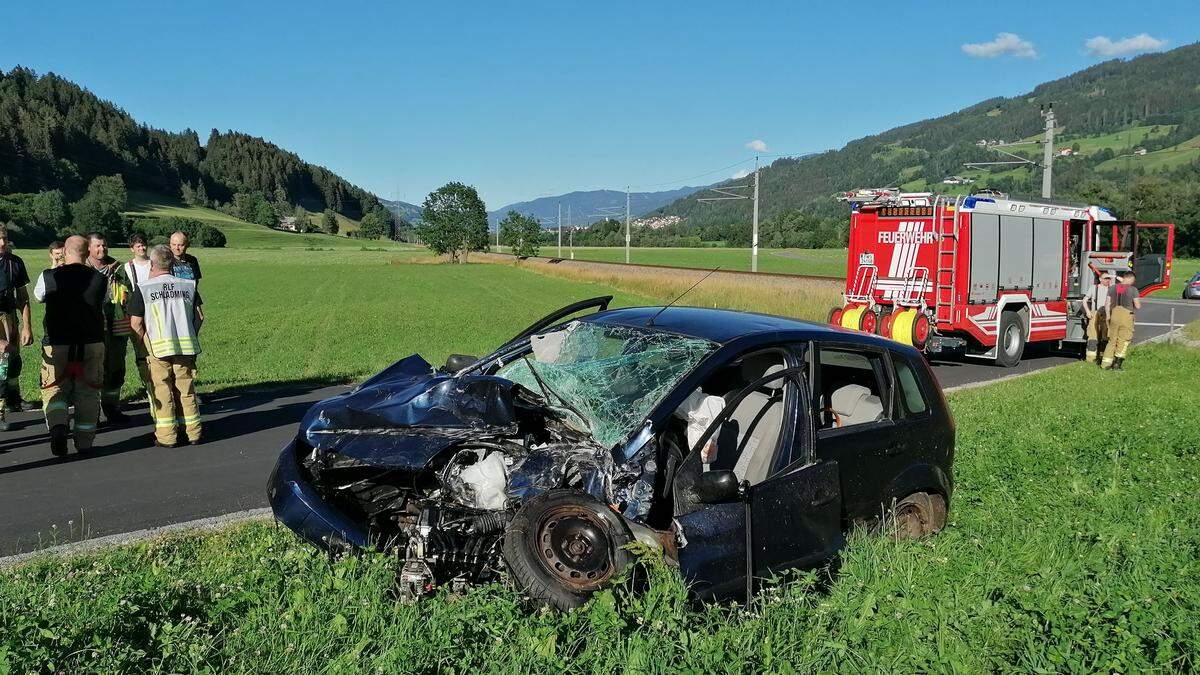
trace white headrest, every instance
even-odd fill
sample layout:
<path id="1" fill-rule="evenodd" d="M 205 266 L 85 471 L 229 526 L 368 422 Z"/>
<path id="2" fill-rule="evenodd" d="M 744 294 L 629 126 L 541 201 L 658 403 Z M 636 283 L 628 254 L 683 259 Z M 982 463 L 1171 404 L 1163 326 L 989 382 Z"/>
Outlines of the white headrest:
<path id="1" fill-rule="evenodd" d="M 840 416 L 853 416 L 857 407 L 871 394 L 870 390 L 862 385 L 850 384 L 840 388 L 831 395 L 830 405 L 831 409 Z"/>
<path id="2" fill-rule="evenodd" d="M 780 378 L 769 381 L 763 385 L 764 388 L 773 390 L 782 389 L 787 379 L 788 378 Z M 767 368 L 765 372 L 761 375 L 764 377 L 778 373 L 785 369 L 783 365 L 776 364 Z"/>

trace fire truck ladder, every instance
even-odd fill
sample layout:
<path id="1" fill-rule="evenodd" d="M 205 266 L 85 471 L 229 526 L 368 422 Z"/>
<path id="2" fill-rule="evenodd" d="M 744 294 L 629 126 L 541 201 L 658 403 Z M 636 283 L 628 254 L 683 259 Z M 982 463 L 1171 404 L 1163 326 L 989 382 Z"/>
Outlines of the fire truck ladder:
<path id="1" fill-rule="evenodd" d="M 938 235 L 938 244 L 937 266 L 934 282 L 935 299 L 934 318 L 937 324 L 949 323 L 953 320 L 952 309 L 954 305 L 954 297 L 956 277 L 958 245 L 958 225 L 964 197 L 958 196 L 954 201 L 952 218 L 947 226 L 945 210 L 950 206 L 949 197 L 937 196 L 934 206 L 935 231 Z"/>

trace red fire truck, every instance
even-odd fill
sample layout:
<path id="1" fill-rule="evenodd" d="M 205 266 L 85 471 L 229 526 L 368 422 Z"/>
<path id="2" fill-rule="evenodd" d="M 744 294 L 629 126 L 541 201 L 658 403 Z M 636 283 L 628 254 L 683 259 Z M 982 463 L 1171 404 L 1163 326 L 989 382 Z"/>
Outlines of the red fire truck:
<path id="1" fill-rule="evenodd" d="M 1103 273 L 1133 269 L 1142 296 L 1170 285 L 1174 230 L 1173 224 L 1145 224 L 1119 220 L 1102 207 L 1010 199 L 1001 193 L 949 196 L 883 189 L 854 191 L 842 197 L 852 208 L 844 305 L 832 309 L 829 322 L 849 328 L 880 334 L 930 353 L 957 352 L 1011 366 L 1018 364 L 1028 342 L 1085 343 L 1086 322 L 1081 304 Z"/>

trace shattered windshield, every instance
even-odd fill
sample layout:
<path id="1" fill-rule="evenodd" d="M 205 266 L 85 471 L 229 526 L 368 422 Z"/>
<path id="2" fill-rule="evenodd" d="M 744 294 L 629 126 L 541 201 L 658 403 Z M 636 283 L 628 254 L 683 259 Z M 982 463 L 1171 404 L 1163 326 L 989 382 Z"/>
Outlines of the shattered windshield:
<path id="1" fill-rule="evenodd" d="M 597 442 L 607 447 L 623 440 L 693 367 L 718 347 L 712 342 L 649 329 L 574 321 L 558 329 L 530 337 L 532 353 L 503 367 L 496 375 L 511 380 L 542 396 L 548 405 L 565 411 L 582 423 Z"/>

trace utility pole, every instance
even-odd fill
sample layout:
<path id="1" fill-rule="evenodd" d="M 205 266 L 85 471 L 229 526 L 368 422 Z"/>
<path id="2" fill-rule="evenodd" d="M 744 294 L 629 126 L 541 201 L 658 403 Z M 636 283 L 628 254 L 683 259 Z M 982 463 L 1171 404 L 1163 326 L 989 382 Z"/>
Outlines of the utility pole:
<path id="1" fill-rule="evenodd" d="M 572 205 L 568 204 L 568 233 L 570 254 L 570 258 L 574 260 L 573 241 L 573 235 L 572 212 Z"/>
<path id="2" fill-rule="evenodd" d="M 630 245 L 631 241 L 630 224 L 630 189 L 627 185 L 626 194 L 625 225 L 625 260 L 626 264 L 630 263 Z"/>
<path id="3" fill-rule="evenodd" d="M 758 252 L 758 247 L 759 239 L 758 235 L 759 215 L 759 180 L 760 176 L 759 167 L 759 159 L 756 155 L 755 160 L 754 182 L 753 205 L 752 236 L 752 272 L 757 272 Z"/>
<path id="4" fill-rule="evenodd" d="M 1042 197 L 1049 200 L 1052 196 L 1052 170 L 1053 158 L 1055 153 L 1054 142 L 1055 119 L 1052 102 L 1046 109 L 1041 113 L 1045 120 L 1044 155 L 1043 163 L 1044 167 L 1042 182 Z"/>
<path id="5" fill-rule="evenodd" d="M 557 244 L 558 252 L 557 257 L 562 258 L 562 224 L 561 201 L 558 205 L 558 239 Z"/>
<path id="6" fill-rule="evenodd" d="M 709 202 L 733 200 L 752 200 L 752 249 L 751 272 L 757 272 L 758 251 L 759 197 L 760 193 L 759 186 L 760 171 L 759 166 L 759 157 L 755 156 L 755 168 L 753 174 L 753 195 L 748 195 L 734 191 L 751 188 L 751 185 L 733 185 L 716 188 L 708 188 L 709 192 L 715 193 L 719 196 L 697 198 L 698 202 Z"/>

